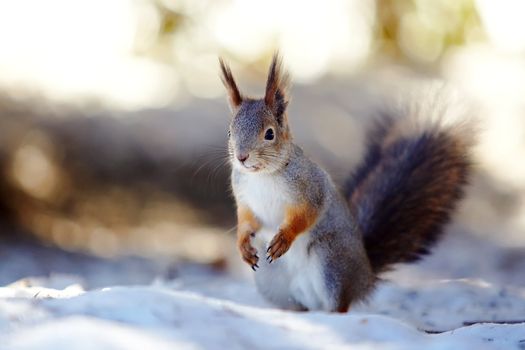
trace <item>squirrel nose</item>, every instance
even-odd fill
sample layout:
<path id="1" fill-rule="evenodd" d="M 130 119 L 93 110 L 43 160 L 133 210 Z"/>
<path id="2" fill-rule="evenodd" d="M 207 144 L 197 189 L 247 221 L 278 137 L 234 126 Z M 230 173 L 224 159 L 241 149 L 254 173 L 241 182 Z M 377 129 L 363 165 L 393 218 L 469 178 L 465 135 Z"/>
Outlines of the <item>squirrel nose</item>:
<path id="1" fill-rule="evenodd" d="M 245 154 L 241 153 L 237 155 L 237 159 L 242 163 L 243 163 L 249 158 L 249 154 Z"/>

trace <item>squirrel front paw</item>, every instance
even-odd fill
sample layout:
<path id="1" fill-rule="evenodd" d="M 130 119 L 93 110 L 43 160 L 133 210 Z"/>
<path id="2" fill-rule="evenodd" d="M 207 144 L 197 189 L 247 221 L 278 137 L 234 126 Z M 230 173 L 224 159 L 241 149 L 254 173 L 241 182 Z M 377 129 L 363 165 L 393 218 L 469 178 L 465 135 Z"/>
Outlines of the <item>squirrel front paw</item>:
<path id="1" fill-rule="evenodd" d="M 259 258 L 258 258 L 256 249 L 252 247 L 251 243 L 251 239 L 254 235 L 254 233 L 244 233 L 238 240 L 238 247 L 240 251 L 242 257 L 245 262 L 249 264 L 254 271 L 259 267 L 257 264 Z"/>
<path id="2" fill-rule="evenodd" d="M 275 235 L 270 244 L 267 250 L 268 255 L 266 260 L 270 263 L 277 259 L 287 252 L 292 244 L 293 240 L 288 237 L 288 236 L 281 231 Z"/>

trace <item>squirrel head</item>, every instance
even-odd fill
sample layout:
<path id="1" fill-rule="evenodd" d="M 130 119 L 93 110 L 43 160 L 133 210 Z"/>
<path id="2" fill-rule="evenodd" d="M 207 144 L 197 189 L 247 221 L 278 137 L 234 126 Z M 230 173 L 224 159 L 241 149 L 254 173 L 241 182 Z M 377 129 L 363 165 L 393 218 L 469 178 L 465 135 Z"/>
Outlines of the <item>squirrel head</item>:
<path id="1" fill-rule="evenodd" d="M 291 147 L 291 134 L 289 128 L 286 111 L 288 103 L 288 95 L 289 75 L 282 70 L 282 62 L 278 54 L 274 54 L 269 70 L 264 98 L 256 99 L 243 96 L 239 90 L 229 67 L 223 60 L 219 58 L 221 70 L 221 79 L 227 90 L 229 103 L 233 116 L 230 123 L 228 147 L 232 165 L 243 172 L 252 172 L 269 173 L 279 170 L 287 164 Z"/>

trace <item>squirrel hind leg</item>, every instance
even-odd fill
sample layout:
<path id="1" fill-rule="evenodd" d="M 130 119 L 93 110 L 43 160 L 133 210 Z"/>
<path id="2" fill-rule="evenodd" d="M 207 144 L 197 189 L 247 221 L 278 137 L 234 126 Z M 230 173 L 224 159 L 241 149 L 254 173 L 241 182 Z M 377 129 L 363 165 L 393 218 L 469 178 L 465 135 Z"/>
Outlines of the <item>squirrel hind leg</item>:
<path id="1" fill-rule="evenodd" d="M 376 278 L 372 274 L 370 269 L 366 269 L 367 271 L 361 270 L 362 266 L 357 265 L 355 270 L 351 272 L 347 270 L 343 272 L 345 276 L 341 277 L 333 277 L 339 279 L 339 283 L 335 284 L 328 282 L 330 299 L 331 299 L 329 303 L 330 307 L 326 311 L 342 313 L 346 313 L 353 306 L 365 300 L 370 294 L 374 287 Z"/>
<path id="2" fill-rule="evenodd" d="M 344 313 L 348 311 L 351 307 L 367 298 L 374 287 L 377 279 L 373 272 L 366 254 L 362 245 L 358 242 L 334 246 L 329 240 L 320 241 L 316 248 L 318 255 L 322 261 L 324 284 L 327 299 L 324 304 L 324 311 Z"/>

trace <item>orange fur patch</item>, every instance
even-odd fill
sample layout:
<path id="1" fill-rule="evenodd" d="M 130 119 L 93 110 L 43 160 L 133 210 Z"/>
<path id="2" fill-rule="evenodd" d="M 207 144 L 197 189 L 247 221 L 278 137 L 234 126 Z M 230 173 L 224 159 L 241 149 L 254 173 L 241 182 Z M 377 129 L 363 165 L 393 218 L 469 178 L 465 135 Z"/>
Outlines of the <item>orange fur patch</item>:
<path id="1" fill-rule="evenodd" d="M 237 231 L 239 238 L 246 234 L 250 234 L 256 231 L 260 228 L 260 225 L 251 209 L 246 206 L 239 206 L 237 210 L 237 223 L 238 221 Z"/>
<path id="2" fill-rule="evenodd" d="M 316 221 L 318 217 L 318 211 L 313 206 L 306 204 L 301 205 L 293 207 L 288 207 L 286 210 L 284 223 L 281 229 L 281 233 L 286 236 L 286 238 L 292 241 L 300 234 L 304 232 L 313 225 Z"/>
<path id="3" fill-rule="evenodd" d="M 252 211 L 248 207 L 244 206 L 240 206 L 237 210 L 238 221 L 237 234 L 237 245 L 243 259 L 247 263 L 255 270 L 257 266 L 258 259 L 256 250 L 252 247 L 251 242 L 251 234 L 255 233 L 259 229 L 260 225 Z"/>
<path id="4" fill-rule="evenodd" d="M 280 257 L 288 251 L 296 237 L 307 230 L 309 228 L 316 222 L 318 215 L 317 209 L 307 204 L 298 206 L 288 207 L 286 210 L 284 222 L 279 231 L 272 240 L 268 249 L 268 256 L 270 263 Z"/>

